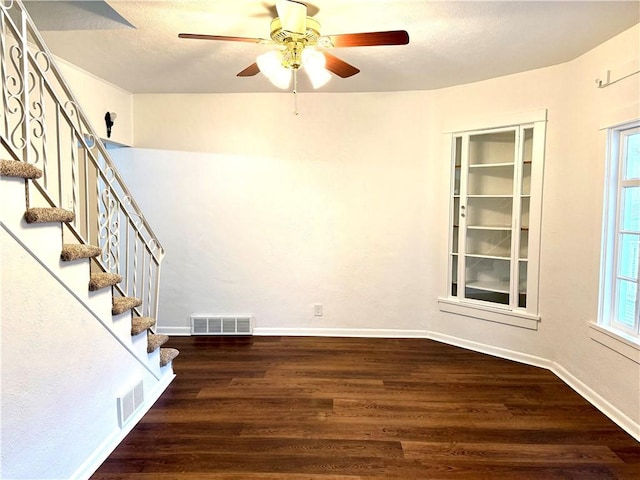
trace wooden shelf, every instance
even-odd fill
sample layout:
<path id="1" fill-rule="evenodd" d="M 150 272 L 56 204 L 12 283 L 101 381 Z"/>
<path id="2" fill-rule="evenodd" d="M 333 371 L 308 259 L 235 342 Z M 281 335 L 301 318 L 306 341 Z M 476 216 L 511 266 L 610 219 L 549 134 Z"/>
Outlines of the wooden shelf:
<path id="1" fill-rule="evenodd" d="M 500 194 L 480 195 L 473 195 L 469 194 L 468 193 L 467 198 L 513 198 L 513 195 L 509 194 Z"/>
<path id="2" fill-rule="evenodd" d="M 476 164 L 470 164 L 468 169 L 481 168 L 504 167 L 512 167 L 515 165 L 513 162 L 509 163 L 507 162 L 503 162 L 505 163 L 498 163 Z"/>
<path id="3" fill-rule="evenodd" d="M 511 231 L 512 227 L 509 225 L 467 225 L 467 230 L 485 230 L 492 231 L 490 230 L 499 231 Z"/>
<path id="4" fill-rule="evenodd" d="M 504 261 L 510 261 L 512 257 L 508 256 L 487 255 L 485 254 L 476 254 L 468 253 L 464 255 L 467 257 L 485 259 L 499 260 Z"/>
<path id="5" fill-rule="evenodd" d="M 539 186 L 534 181 L 539 172 L 532 167 L 533 160 L 539 162 L 541 152 L 538 144 L 533 148 L 533 127 L 521 125 L 480 132 L 471 132 L 455 137 L 451 193 L 455 210 L 451 221 L 450 234 L 453 238 L 449 260 L 450 268 L 454 268 L 451 280 L 460 281 L 452 284 L 451 293 L 456 298 L 503 306 L 513 309 L 527 308 L 526 287 L 528 279 L 537 280 L 537 253 L 528 243 L 535 240 L 532 234 L 539 234 L 537 227 L 529 234 L 529 222 L 538 222 L 537 211 L 532 212 L 531 203 L 537 200 Z M 466 285 L 456 276 L 459 270 L 466 279 Z M 537 295 L 537 288 L 533 282 L 531 292 Z"/>
<path id="6" fill-rule="evenodd" d="M 509 294 L 509 285 L 502 282 L 496 282 L 467 282 L 466 287 L 478 290 L 498 293 Z"/>
<path id="7" fill-rule="evenodd" d="M 472 225 L 468 225 L 466 230 L 476 230 L 497 231 L 509 231 L 509 233 L 512 229 L 511 226 L 490 226 Z"/>

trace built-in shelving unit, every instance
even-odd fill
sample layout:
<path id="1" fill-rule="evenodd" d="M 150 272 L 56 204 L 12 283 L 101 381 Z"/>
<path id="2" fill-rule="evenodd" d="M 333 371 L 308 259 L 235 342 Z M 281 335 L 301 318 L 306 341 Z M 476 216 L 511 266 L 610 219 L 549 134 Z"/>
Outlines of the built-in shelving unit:
<path id="1" fill-rule="evenodd" d="M 534 142 L 535 133 L 544 135 L 544 130 L 533 124 L 453 135 L 453 163 L 451 200 L 450 261 L 450 299 L 491 304 L 513 310 L 532 311 L 529 307 L 531 292 L 537 297 L 537 253 L 534 254 L 536 263 L 533 288 L 531 282 L 531 234 L 539 235 L 539 206 L 534 204 L 536 226 L 530 224 L 532 204 L 532 184 L 541 189 L 540 178 L 531 179 L 542 172 L 536 168 L 535 161 L 542 162 L 542 143 Z"/>

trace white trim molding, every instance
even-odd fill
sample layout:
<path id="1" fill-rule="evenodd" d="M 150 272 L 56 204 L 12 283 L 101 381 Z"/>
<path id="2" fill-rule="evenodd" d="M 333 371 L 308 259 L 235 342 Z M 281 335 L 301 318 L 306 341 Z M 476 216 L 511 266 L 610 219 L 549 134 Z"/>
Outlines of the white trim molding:
<path id="1" fill-rule="evenodd" d="M 178 326 L 180 327 L 172 326 L 168 327 L 164 326 L 156 326 L 156 333 L 161 334 L 172 336 L 191 336 L 191 326 Z"/>
<path id="2" fill-rule="evenodd" d="M 428 338 L 428 332 L 425 330 L 410 330 L 388 329 L 359 329 L 329 328 L 291 328 L 281 327 L 283 328 L 256 327 L 254 330 L 254 335 L 259 336 L 307 336 L 330 337 L 351 337 L 374 338 Z"/>
<path id="3" fill-rule="evenodd" d="M 546 123 L 548 111 L 545 107 L 540 109 L 535 110 L 493 114 L 489 116 L 485 116 L 480 118 L 466 119 L 461 123 L 457 118 L 454 124 L 448 124 L 444 126 L 443 133 L 453 133 L 457 132 L 482 130 L 505 127 L 536 122 L 541 121 Z"/>
<path id="4" fill-rule="evenodd" d="M 607 400 L 577 378 L 562 366 L 554 362 L 551 371 L 574 390 L 584 398 L 640 443 L 640 424 L 627 416 Z"/>
<path id="5" fill-rule="evenodd" d="M 550 360 L 530 354 L 502 348 L 440 333 L 436 332 L 428 332 L 427 338 L 443 343 L 490 355 L 509 360 L 515 361 L 521 363 L 551 370 L 553 364 Z"/>
<path id="6" fill-rule="evenodd" d="M 600 124 L 600 131 L 609 129 L 610 128 L 614 128 L 624 124 L 632 122 L 638 119 L 640 115 L 640 102 L 636 102 L 626 105 L 625 105 L 607 112 Z"/>
<path id="7" fill-rule="evenodd" d="M 538 330 L 538 323 L 542 320 L 540 316 L 512 310 L 493 308 L 477 303 L 466 302 L 440 297 L 438 303 L 440 311 L 493 322 L 534 330 Z"/>
<path id="8" fill-rule="evenodd" d="M 590 387 L 584 383 L 562 366 L 553 361 L 525 353 L 514 351 L 434 332 L 429 332 L 428 338 L 441 342 L 506 359 L 530 365 L 547 369 L 556 375 L 565 383 L 638 441 L 640 442 L 640 424 L 629 417 Z"/>
<path id="9" fill-rule="evenodd" d="M 613 330 L 601 325 L 592 322 L 588 324 L 590 328 L 589 332 L 591 339 L 610 349 L 615 351 L 636 363 L 640 365 L 640 345 L 635 339 L 630 336 L 626 336 L 621 332 Z"/>
<path id="10" fill-rule="evenodd" d="M 526 353 L 494 346 L 428 330 L 367 329 L 314 328 L 258 327 L 254 329 L 254 336 L 296 336 L 384 338 L 420 338 L 432 340 L 489 355 L 549 370 L 575 391 L 598 409 L 620 427 L 640 442 L 640 424 L 629 417 L 590 387 L 584 383 L 561 365 L 549 359 Z M 190 335 L 188 327 L 174 327 L 172 335 Z M 174 333 L 179 330 L 183 333 Z"/>

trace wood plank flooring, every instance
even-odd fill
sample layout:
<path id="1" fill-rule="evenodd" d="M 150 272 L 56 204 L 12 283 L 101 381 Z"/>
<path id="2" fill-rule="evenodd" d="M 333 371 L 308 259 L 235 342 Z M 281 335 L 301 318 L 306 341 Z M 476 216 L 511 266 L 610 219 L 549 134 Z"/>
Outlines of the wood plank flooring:
<path id="1" fill-rule="evenodd" d="M 493 480 L 640 479 L 640 444 L 633 439 L 550 372 L 428 340 L 280 337 L 221 338 L 211 337 L 173 337 L 168 344 L 182 352 L 173 364 L 177 378 L 154 406 L 94 475 L 93 480 L 259 480 L 489 479 Z"/>

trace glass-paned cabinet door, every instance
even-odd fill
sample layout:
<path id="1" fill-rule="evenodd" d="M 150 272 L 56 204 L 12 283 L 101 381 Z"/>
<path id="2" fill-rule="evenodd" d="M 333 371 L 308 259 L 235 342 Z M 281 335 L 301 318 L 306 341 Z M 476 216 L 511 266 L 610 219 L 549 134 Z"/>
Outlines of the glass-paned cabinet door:
<path id="1" fill-rule="evenodd" d="M 487 304 L 513 309 L 526 309 L 528 304 L 530 229 L 530 220 L 534 134 L 534 126 L 515 126 L 507 128 L 457 134 L 453 138 L 453 160 L 450 243 L 450 296 L 462 300 Z"/>

